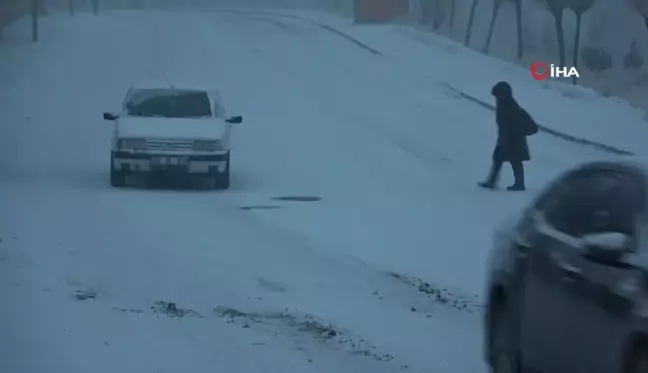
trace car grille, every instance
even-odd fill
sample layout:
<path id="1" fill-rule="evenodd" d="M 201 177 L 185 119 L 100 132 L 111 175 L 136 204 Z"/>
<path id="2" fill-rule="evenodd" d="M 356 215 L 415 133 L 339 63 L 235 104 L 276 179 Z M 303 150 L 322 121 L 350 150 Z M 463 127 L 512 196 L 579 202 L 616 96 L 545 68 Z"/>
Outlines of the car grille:
<path id="1" fill-rule="evenodd" d="M 176 141 L 154 140 L 148 140 L 147 143 L 147 148 L 150 150 L 173 151 L 177 151 L 192 150 L 194 146 L 194 141 Z"/>

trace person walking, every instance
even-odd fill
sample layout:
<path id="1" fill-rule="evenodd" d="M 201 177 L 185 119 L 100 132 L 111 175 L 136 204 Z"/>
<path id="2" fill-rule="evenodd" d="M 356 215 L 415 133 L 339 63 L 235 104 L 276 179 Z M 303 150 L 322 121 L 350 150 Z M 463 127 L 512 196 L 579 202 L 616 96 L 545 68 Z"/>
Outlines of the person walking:
<path id="1" fill-rule="evenodd" d="M 512 88 L 509 83 L 502 81 L 494 85 L 491 92 L 496 100 L 497 143 L 493 152 L 490 173 L 485 181 L 478 183 L 482 188 L 492 189 L 496 188 L 502 166 L 506 162 L 510 162 L 514 176 L 514 185 L 507 187 L 508 191 L 526 191 L 523 162 L 532 160 L 526 138 L 538 132 L 538 126 L 533 119 L 517 102 L 513 96 Z"/>

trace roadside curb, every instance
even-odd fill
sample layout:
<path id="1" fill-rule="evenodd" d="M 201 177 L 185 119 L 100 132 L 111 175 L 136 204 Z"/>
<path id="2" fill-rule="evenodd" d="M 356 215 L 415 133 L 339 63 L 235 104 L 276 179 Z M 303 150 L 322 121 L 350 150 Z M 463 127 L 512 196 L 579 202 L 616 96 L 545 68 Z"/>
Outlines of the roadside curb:
<path id="1" fill-rule="evenodd" d="M 238 9 L 214 9 L 213 12 L 237 14 L 250 15 L 262 15 L 295 19 L 315 25 L 348 41 L 360 48 L 374 55 L 383 57 L 384 55 L 379 51 L 371 47 L 357 39 L 335 28 L 324 23 L 319 22 L 309 18 L 296 15 L 275 12 L 267 11 L 240 10 Z"/>

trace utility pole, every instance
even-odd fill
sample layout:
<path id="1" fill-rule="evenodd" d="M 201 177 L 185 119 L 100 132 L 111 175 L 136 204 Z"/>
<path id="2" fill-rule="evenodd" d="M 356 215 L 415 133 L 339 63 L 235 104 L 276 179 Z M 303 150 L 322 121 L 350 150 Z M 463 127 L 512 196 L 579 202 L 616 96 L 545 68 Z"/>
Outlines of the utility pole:
<path id="1" fill-rule="evenodd" d="M 93 12 L 94 15 L 97 16 L 99 12 L 99 1 L 101 0 L 91 0 Z"/>
<path id="2" fill-rule="evenodd" d="M 32 26 L 32 40 L 34 43 L 38 42 L 39 36 L 39 20 L 40 0 L 31 0 L 31 4 Z"/>
<path id="3" fill-rule="evenodd" d="M 75 0 L 68 0 L 69 2 L 69 14 L 70 16 L 74 16 L 75 12 Z"/>

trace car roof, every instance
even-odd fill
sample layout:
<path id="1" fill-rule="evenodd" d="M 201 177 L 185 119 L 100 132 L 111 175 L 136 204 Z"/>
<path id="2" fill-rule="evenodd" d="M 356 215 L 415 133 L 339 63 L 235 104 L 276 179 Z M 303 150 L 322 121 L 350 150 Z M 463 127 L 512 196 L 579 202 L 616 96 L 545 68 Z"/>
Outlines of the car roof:
<path id="1" fill-rule="evenodd" d="M 592 161 L 582 164 L 575 169 L 585 170 L 592 169 L 605 169 L 612 170 L 631 169 L 638 173 L 643 175 L 644 177 L 648 177 L 648 167 L 645 162 L 635 158 L 626 158 L 622 159 L 616 159 L 606 160 Z"/>
<path id="2" fill-rule="evenodd" d="M 218 90 L 214 87 L 202 82 L 187 80 L 160 78 L 148 79 L 131 84 L 130 90 L 163 89 L 195 90 L 198 91 L 214 92 L 218 93 Z"/>

